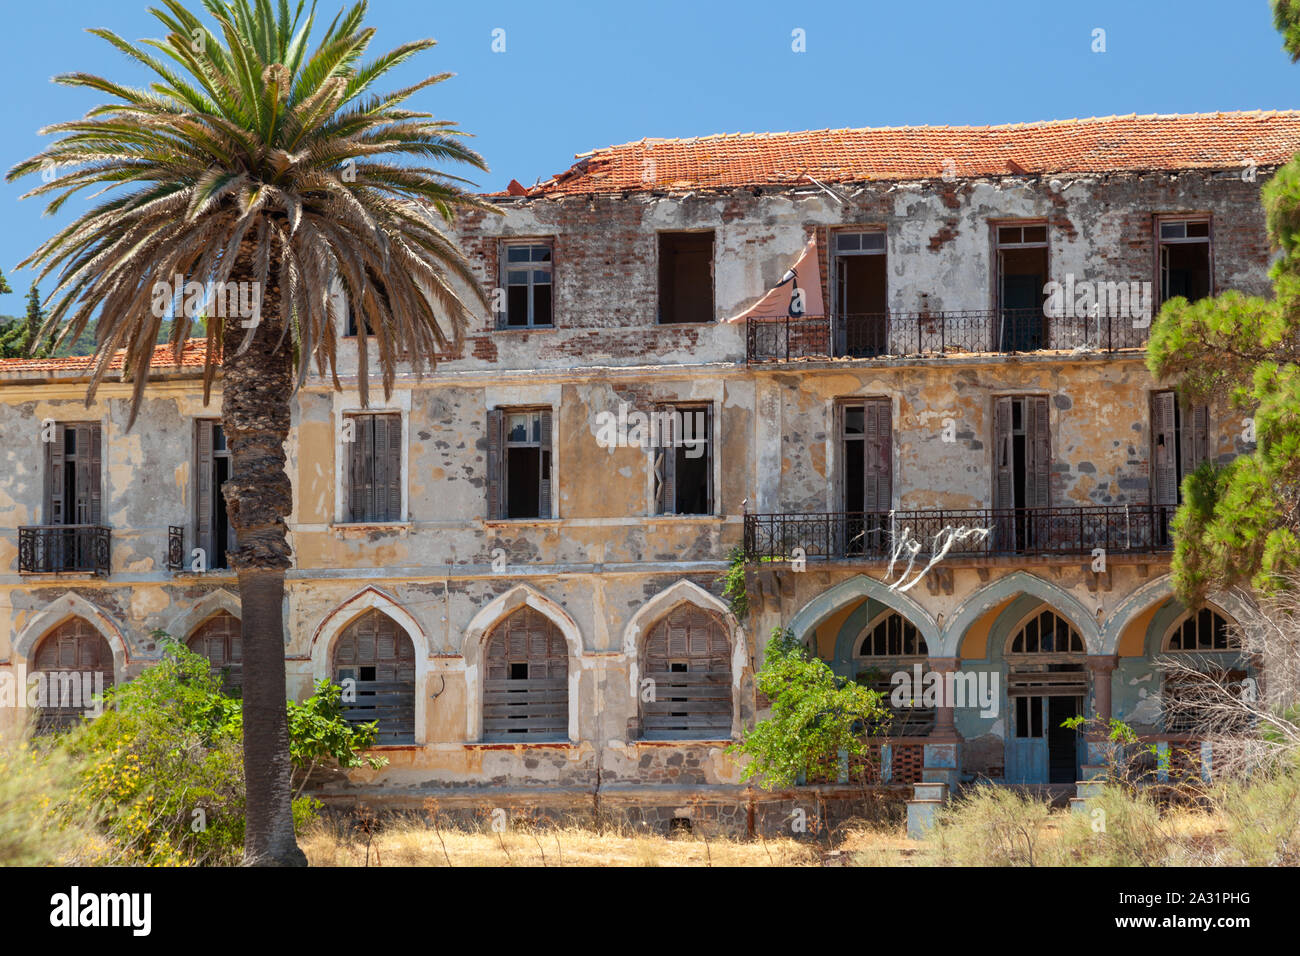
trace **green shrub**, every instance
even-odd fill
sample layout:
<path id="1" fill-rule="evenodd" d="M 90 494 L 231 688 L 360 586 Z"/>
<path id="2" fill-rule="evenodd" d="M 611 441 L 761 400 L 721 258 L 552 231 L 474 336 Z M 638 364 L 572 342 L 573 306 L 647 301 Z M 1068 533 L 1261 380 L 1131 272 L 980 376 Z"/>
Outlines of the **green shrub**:
<path id="1" fill-rule="evenodd" d="M 0 737 L 0 866 L 46 866 L 78 863 L 96 843 L 96 835 L 69 809 L 78 781 L 75 764 L 66 754 L 44 750 L 32 744 L 28 728 L 7 729 Z"/>
<path id="2" fill-rule="evenodd" d="M 208 661 L 161 632 L 153 632 L 163 650 L 162 659 L 134 679 L 107 691 L 105 713 L 62 736 L 57 749 L 77 766 L 77 789 L 64 817 L 86 819 L 107 836 L 108 844 L 97 862 L 134 865 L 230 865 L 240 861 L 244 836 L 244 784 L 241 701 L 223 694 L 221 677 L 211 674 Z M 311 769 L 325 759 L 347 766 L 384 764 L 383 758 L 363 758 L 356 752 L 374 742 L 375 725 L 353 726 L 342 718 L 338 688 L 322 681 L 313 697 L 302 703 L 289 702 L 291 747 L 299 794 Z M 300 794 L 292 803 L 296 830 L 314 819 L 319 803 Z"/>
<path id="3" fill-rule="evenodd" d="M 757 689 L 771 701 L 771 715 L 746 733 L 741 741 L 728 748 L 728 753 L 751 758 L 742 771 L 743 781 L 758 777 L 765 787 L 791 785 L 802 775 L 809 779 L 838 779 L 842 755 L 847 755 L 851 764 L 864 764 L 872 758 L 867 736 L 887 725 L 890 716 L 879 693 L 837 676 L 825 662 L 809 654 L 788 629 L 775 628 L 766 648 L 764 664 L 756 676 Z"/>

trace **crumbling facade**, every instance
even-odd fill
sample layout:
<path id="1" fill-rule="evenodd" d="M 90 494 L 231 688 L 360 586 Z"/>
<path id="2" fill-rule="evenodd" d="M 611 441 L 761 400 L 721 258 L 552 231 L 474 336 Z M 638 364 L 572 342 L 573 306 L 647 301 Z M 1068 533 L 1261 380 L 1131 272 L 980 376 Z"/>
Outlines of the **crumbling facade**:
<path id="1" fill-rule="evenodd" d="M 1192 408 L 1144 368 L 1151 317 L 1167 297 L 1270 292 L 1260 184 L 1300 146 L 1300 113 L 1117 118 L 972 129 L 859 130 L 648 141 L 594 152 L 551 181 L 492 197 L 501 214 L 467 215 L 456 230 L 494 304 L 468 332 L 464 352 L 360 406 L 354 351 L 343 356 L 342 393 L 317 380 L 297 394 L 289 454 L 295 489 L 285 640 L 291 693 L 305 696 L 320 677 L 355 681 L 358 716 L 380 717 L 385 769 L 355 772 L 340 792 L 562 802 L 577 793 L 675 814 L 691 791 L 738 794 L 739 764 L 724 751 L 763 711 L 753 680 L 772 629 L 789 628 L 843 675 L 892 686 L 895 674 L 953 674 L 972 697 L 901 710 L 881 749 L 881 781 L 1074 782 L 1087 758 L 1078 734 L 1058 726 L 1076 712 L 1120 717 L 1165 746 L 1187 742 L 1163 717 L 1161 655 L 1186 652 L 1246 674 L 1224 634 L 1239 610 L 1228 595 L 1189 611 L 1171 593 L 1169 524 L 1183 475 L 1207 459 L 1224 462 L 1252 447 L 1250 422 L 1228 408 Z M 128 386 L 107 383 L 87 409 L 81 359 L 0 363 L 0 514 L 0 669 L 19 685 L 41 667 L 90 668 L 125 681 L 158 657 L 158 627 L 238 674 L 238 585 L 224 564 L 220 395 L 201 405 L 201 348 L 175 368 L 164 358 L 134 430 L 126 431 Z M 737 620 L 720 582 L 737 553 L 746 563 L 750 613 Z M 754 308 L 808 249 L 791 292 L 779 309 Z M 945 533 L 971 530 L 919 578 Z"/>

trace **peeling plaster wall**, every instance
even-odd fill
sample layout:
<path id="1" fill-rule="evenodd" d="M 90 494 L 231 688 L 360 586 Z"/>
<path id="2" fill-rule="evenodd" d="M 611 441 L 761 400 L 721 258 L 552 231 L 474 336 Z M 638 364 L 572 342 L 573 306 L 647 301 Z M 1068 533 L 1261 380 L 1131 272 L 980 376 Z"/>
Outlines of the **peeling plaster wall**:
<path id="1" fill-rule="evenodd" d="M 715 230 L 714 302 L 718 320 L 742 311 L 779 280 L 812 231 L 826 256 L 830 229 L 858 224 L 887 230 L 890 308 L 950 310 L 993 307 L 993 221 L 1034 217 L 1049 222 L 1051 275 L 1103 281 L 1155 281 L 1155 214 L 1210 213 L 1214 218 L 1214 286 L 1267 295 L 1265 235 L 1257 183 L 1201 173 L 836 187 L 844 203 L 820 190 L 501 202 L 505 215 L 466 214 L 456 228 L 487 288 L 496 286 L 498 242 L 507 236 L 553 238 L 556 329 L 498 332 L 481 312 L 463 350 L 420 379 L 401 371 L 389 407 L 403 411 L 409 430 L 404 454 L 407 514 L 396 524 L 357 526 L 340 522 L 341 415 L 357 403 L 315 379 L 297 396 L 287 450 L 296 499 L 289 525 L 297 563 L 288 578 L 286 653 L 291 693 L 305 696 L 329 657 L 313 640 L 370 587 L 409 615 L 422 665 L 420 747 L 389 748 L 389 768 L 355 773 L 352 784 L 403 787 L 591 786 L 597 771 L 608 784 L 718 784 L 738 781 L 738 769 L 715 744 L 661 744 L 627 740 L 636 661 L 623 640 L 634 615 L 655 595 L 685 580 L 718 597 L 729 550 L 741 542 L 741 511 L 836 511 L 834 404 L 852 396 L 888 396 L 894 411 L 894 501 L 900 509 L 988 507 L 991 502 L 992 398 L 1005 393 L 1050 395 L 1054 505 L 1146 503 L 1148 495 L 1150 379 L 1140 354 L 999 356 L 822 364 L 775 369 L 745 368 L 744 324 L 656 326 L 658 230 Z M 205 596 L 239 590 L 231 573 L 171 574 L 165 567 L 168 525 L 182 525 L 193 542 L 193 436 L 196 417 L 219 417 L 219 395 L 204 409 L 197 379 L 162 382 L 152 389 L 133 431 L 126 433 L 127 391 L 109 383 L 89 409 L 80 382 L 33 383 L 0 375 L 0 589 L 0 669 L 20 667 L 13 648 L 42 610 L 72 592 L 123 634 L 127 677 L 159 656 L 149 631 L 174 626 Z M 576 628 L 577 743 L 525 747 L 475 744 L 469 736 L 480 673 L 466 632 L 487 605 L 523 583 L 551 604 Z M 104 425 L 104 521 L 113 527 L 113 576 L 18 576 L 16 527 L 41 522 L 43 466 L 38 424 L 45 418 Z M 598 446 L 598 414 L 666 401 L 706 401 L 714 404 L 716 514 L 691 518 L 654 517 L 647 450 Z M 1167 557 L 1117 563 L 1100 583 L 1080 561 L 1030 564 L 1012 559 L 952 568 L 952 587 L 919 585 L 907 595 L 934 621 L 941 641 L 959 654 L 963 636 L 948 629 L 979 591 L 1024 568 L 1100 620 L 1167 569 Z M 486 521 L 486 413 L 510 404 L 550 404 L 555 416 L 554 499 L 558 520 Z M 881 568 L 862 565 L 812 566 L 755 596 L 737 669 L 739 721 L 747 725 L 758 713 L 752 679 L 767 636 L 828 590 Z M 1245 450 L 1240 416 L 1218 407 L 1211 412 L 1212 454 L 1222 462 Z M 1117 716 L 1140 706 L 1148 663 L 1123 657 L 1114 684 Z M 995 767 L 998 722 L 957 715 L 978 764 Z M 344 348 L 339 372 L 345 389 L 355 389 L 356 355 Z M 983 646 L 973 668 L 1001 666 Z M 507 556 L 503 573 L 491 566 L 496 548 Z M 950 417 L 956 441 L 941 440 Z"/>

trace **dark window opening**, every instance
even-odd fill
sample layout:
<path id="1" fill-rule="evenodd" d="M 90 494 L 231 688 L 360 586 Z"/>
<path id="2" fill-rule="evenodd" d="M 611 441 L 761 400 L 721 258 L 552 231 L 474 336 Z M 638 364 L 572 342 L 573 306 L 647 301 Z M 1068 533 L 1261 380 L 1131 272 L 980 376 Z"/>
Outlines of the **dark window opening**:
<path id="1" fill-rule="evenodd" d="M 705 515 L 715 513 L 712 496 L 713 448 L 711 423 L 712 411 L 711 406 L 682 406 L 667 405 L 656 408 L 658 446 L 651 449 L 655 481 L 656 514 Z"/>
<path id="2" fill-rule="evenodd" d="M 998 310 L 998 351 L 1035 351 L 1049 347 L 1046 320 L 1043 309 L 1044 291 L 1048 276 L 1048 253 L 1046 225 L 1028 225 L 1024 226 L 1001 226 L 997 228 Z"/>
<path id="3" fill-rule="evenodd" d="M 509 662 L 509 674 L 508 679 L 513 680 L 527 680 L 529 675 L 529 666 L 527 662 Z"/>
<path id="4" fill-rule="evenodd" d="M 1161 220 L 1159 227 L 1160 296 L 1162 302 L 1181 296 L 1192 302 L 1209 296 L 1212 292 L 1211 265 L 1210 225 L 1208 220 Z"/>
<path id="5" fill-rule="evenodd" d="M 494 409 L 488 412 L 488 515 L 490 519 L 552 518 L 551 484 L 552 454 L 551 447 L 552 415 L 550 409 Z"/>
<path id="6" fill-rule="evenodd" d="M 503 246 L 502 265 L 502 285 L 505 291 L 505 311 L 499 318 L 499 325 L 505 328 L 549 327 L 553 324 L 552 313 L 552 246 L 548 243 L 510 243 Z"/>
<path id="7" fill-rule="evenodd" d="M 659 233 L 659 321 L 663 324 L 692 323 L 705 323 L 714 321 L 713 280 L 713 232 L 694 233 Z"/>
<path id="8" fill-rule="evenodd" d="M 219 422 L 201 419 L 197 424 L 196 512 L 197 546 L 204 551 L 207 569 L 224 569 L 229 566 L 228 555 L 236 546 L 234 531 L 229 520 L 222 488 L 231 475 L 231 459 L 223 428 Z"/>
<path id="9" fill-rule="evenodd" d="M 844 528 L 846 554 L 854 555 L 884 555 L 888 548 L 888 513 L 892 507 L 892 409 L 889 399 L 870 399 L 865 401 L 841 405 L 840 410 L 840 462 L 839 477 L 845 521 Z"/>
<path id="10" fill-rule="evenodd" d="M 1051 539 L 1050 513 L 1051 451 L 1050 415 L 1046 396 L 1017 396 L 995 398 L 994 437 L 995 461 L 994 494 L 996 548 L 1018 552 L 1041 546 Z"/>

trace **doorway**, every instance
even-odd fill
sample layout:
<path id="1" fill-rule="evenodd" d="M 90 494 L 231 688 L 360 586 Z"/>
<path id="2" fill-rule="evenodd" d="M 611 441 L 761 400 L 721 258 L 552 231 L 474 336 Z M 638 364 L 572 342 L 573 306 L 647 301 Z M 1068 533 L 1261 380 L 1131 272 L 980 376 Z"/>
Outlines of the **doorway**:
<path id="1" fill-rule="evenodd" d="M 885 233 L 881 231 L 843 232 L 835 234 L 833 273 L 835 278 L 837 355 L 868 358 L 888 354 L 887 278 Z"/>

